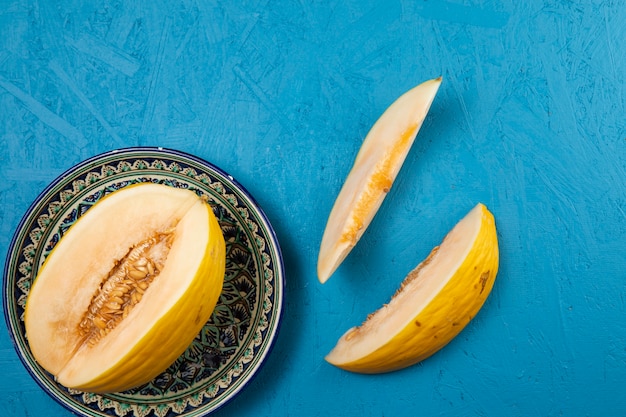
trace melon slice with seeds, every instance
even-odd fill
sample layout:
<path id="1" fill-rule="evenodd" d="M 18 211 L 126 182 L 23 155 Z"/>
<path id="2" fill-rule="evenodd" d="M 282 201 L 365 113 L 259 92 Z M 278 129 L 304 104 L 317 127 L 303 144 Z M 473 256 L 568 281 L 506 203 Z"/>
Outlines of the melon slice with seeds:
<path id="1" fill-rule="evenodd" d="M 449 343 L 476 315 L 483 305 L 493 286 L 498 269 L 499 259 L 498 243 L 494 217 L 483 204 L 478 204 L 447 235 L 440 246 L 436 247 L 426 259 L 407 275 L 400 288 L 388 303 L 370 315 L 361 326 L 351 328 L 341 337 L 334 348 L 326 357 L 327 362 L 343 369 L 360 373 L 380 373 L 402 369 L 427 358 Z"/>
<path id="2" fill-rule="evenodd" d="M 427 114 L 441 83 L 441 77 L 425 82 L 410 90 L 397 99 L 382 115 L 373 126 L 364 140 L 359 152 L 330 213 L 320 246 L 317 269 L 319 282 L 324 283 L 330 277 L 356 244 L 372 220 L 390 189 L 404 161 Z"/>

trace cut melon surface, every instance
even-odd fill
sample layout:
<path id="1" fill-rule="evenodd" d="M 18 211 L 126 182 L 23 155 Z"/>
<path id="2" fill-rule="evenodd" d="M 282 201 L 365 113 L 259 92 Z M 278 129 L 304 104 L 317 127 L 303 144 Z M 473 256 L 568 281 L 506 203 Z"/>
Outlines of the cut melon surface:
<path id="1" fill-rule="evenodd" d="M 319 281 L 324 284 L 351 251 L 366 230 L 385 198 L 397 176 L 423 123 L 442 81 L 440 77 L 422 83 L 405 93 L 389 106 L 372 127 L 365 138 L 331 210 L 321 241 L 318 259 L 317 272 Z"/>
<path id="2" fill-rule="evenodd" d="M 483 204 L 478 204 L 451 230 L 440 245 L 434 249 L 429 256 L 407 275 L 401 286 L 388 303 L 370 315 L 361 326 L 351 328 L 343 335 L 325 359 L 330 363 L 345 370 L 362 373 L 381 373 L 401 369 L 426 359 L 450 342 L 475 316 L 483 305 L 493 287 L 499 264 L 499 251 L 494 217 Z"/>
<path id="3" fill-rule="evenodd" d="M 34 358 L 64 386 L 91 392 L 123 391 L 147 382 L 166 369 L 187 347 L 210 317 L 222 289 L 225 266 L 225 242 L 219 225 L 209 204 L 191 191 L 147 183 L 123 188 L 102 199 L 87 211 L 58 242 L 43 264 L 29 292 L 24 318 L 28 342 Z"/>

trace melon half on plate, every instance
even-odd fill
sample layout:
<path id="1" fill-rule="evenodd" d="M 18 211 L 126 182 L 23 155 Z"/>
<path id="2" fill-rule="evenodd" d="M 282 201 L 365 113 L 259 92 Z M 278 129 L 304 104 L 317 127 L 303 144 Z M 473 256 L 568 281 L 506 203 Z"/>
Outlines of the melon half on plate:
<path id="1" fill-rule="evenodd" d="M 225 242 L 219 225 L 209 204 L 192 191 L 159 184 L 142 183 L 117 190 L 100 200 L 81 217 L 60 240 L 46 259 L 29 293 L 25 313 L 25 328 L 32 354 L 40 365 L 54 375 L 57 381 L 66 387 L 95 392 L 123 391 L 147 382 L 164 370 L 186 349 L 211 315 L 222 288 L 225 268 Z"/>

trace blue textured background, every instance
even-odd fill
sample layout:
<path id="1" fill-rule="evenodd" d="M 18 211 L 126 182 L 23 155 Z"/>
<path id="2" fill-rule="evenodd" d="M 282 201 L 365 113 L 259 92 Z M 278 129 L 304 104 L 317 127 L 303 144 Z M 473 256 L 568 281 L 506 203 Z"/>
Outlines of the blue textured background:
<path id="1" fill-rule="evenodd" d="M 183 150 L 213 162 L 234 176 L 256 197 L 274 225 L 283 249 L 287 274 L 287 294 L 283 326 L 271 358 L 251 384 L 216 416 L 265 416 L 613 416 L 626 414 L 626 180 L 626 9 L 622 1 L 491 1 L 487 0 L 349 1 L 93 1 L 0 0 L 0 254 L 3 258 L 19 219 L 45 185 L 66 169 L 85 158 L 114 148 L 136 145 L 155 145 Z M 403 278 L 476 202 L 485 202 L 497 218 L 501 248 L 501 268 L 492 294 L 476 319 L 447 347 L 419 365 L 389 375 L 363 376 L 340 371 L 322 361 L 339 336 L 389 299 Z M 318 284 L 315 274 L 318 247 L 330 208 L 365 134 L 385 108 L 409 87 L 442 74 L 444 81 L 428 117 L 389 196 L 359 245 L 326 285 Z M 0 416 L 69 416 L 39 388 L 20 364 L 4 327 L 0 333 Z"/>

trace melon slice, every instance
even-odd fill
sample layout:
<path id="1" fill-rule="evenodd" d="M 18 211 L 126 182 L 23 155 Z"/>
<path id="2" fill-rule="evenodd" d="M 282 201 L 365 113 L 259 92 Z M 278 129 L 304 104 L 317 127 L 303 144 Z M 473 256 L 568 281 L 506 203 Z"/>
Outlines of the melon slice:
<path id="1" fill-rule="evenodd" d="M 377 212 L 390 189 L 404 161 L 427 114 L 441 83 L 441 77 L 425 82 L 403 94 L 385 111 L 373 126 L 364 140 L 347 177 L 337 197 L 329 216 L 323 235 L 319 251 L 317 271 L 319 281 L 324 284 L 346 257 L 361 237 Z"/>
<path id="2" fill-rule="evenodd" d="M 429 357 L 450 342 L 472 319 L 483 305 L 493 286 L 498 269 L 499 252 L 494 217 L 483 204 L 478 204 L 452 229 L 440 245 L 406 277 L 401 286 L 389 303 L 370 315 L 361 326 L 352 328 L 341 337 L 334 348 L 325 358 L 328 362 L 340 368 L 359 373 L 379 373 L 392 371 L 407 367 Z"/>
<path id="3" fill-rule="evenodd" d="M 93 392 L 123 391 L 147 382 L 166 369 L 189 345 L 211 315 L 222 289 L 225 267 L 225 242 L 219 225 L 209 204 L 191 191 L 157 184 L 146 183 L 123 188 L 100 200 L 79 219 L 60 240 L 44 262 L 28 295 L 25 316 L 26 333 L 31 351 L 38 363 L 66 387 Z"/>

